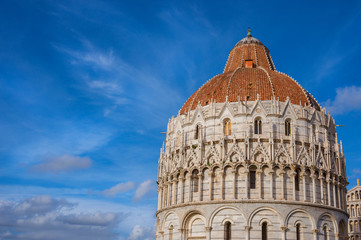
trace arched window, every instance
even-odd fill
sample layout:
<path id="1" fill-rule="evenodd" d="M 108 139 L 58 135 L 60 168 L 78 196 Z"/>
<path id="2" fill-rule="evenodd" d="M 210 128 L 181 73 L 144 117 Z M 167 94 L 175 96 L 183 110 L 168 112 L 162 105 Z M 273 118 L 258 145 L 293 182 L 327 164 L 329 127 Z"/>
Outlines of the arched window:
<path id="1" fill-rule="evenodd" d="M 300 190 L 299 183 L 299 170 L 296 170 L 295 181 L 295 190 L 298 191 Z"/>
<path id="2" fill-rule="evenodd" d="M 301 240 L 301 229 L 300 231 L 301 226 L 299 222 L 296 226 L 296 240 Z"/>
<path id="3" fill-rule="evenodd" d="M 227 240 L 231 240 L 231 224 L 230 222 L 226 222 L 224 226 L 224 239 Z"/>
<path id="4" fill-rule="evenodd" d="M 260 119 L 256 119 L 254 122 L 254 133 L 257 134 L 262 134 L 262 120 Z"/>
<path id="5" fill-rule="evenodd" d="M 354 223 L 354 227 L 356 233 L 357 232 L 359 231 L 358 223 L 357 219 Z"/>
<path id="6" fill-rule="evenodd" d="M 289 119 L 288 118 L 285 122 L 285 134 L 286 136 L 290 136 L 291 132 L 291 120 Z"/>
<path id="7" fill-rule="evenodd" d="M 199 139 L 200 135 L 201 126 L 198 124 L 197 126 L 196 124 L 194 139 Z"/>
<path id="8" fill-rule="evenodd" d="M 227 136 L 231 135 L 231 121 L 228 119 L 227 118 L 224 122 L 224 135 Z"/>
<path id="9" fill-rule="evenodd" d="M 324 240 L 328 240 L 327 226 L 324 226 L 323 229 Z"/>
<path id="10" fill-rule="evenodd" d="M 268 239 L 267 234 L 267 230 L 268 232 L 267 227 L 267 222 L 263 222 L 262 225 L 262 240 L 267 240 Z"/>
<path id="11" fill-rule="evenodd" d="M 198 192 L 199 179 L 198 175 L 198 171 L 196 169 L 195 172 L 194 170 L 192 174 L 193 186 L 193 192 Z"/>
<path id="12" fill-rule="evenodd" d="M 173 230 L 174 228 L 172 224 L 169 228 L 169 240 L 173 240 Z"/>
<path id="13" fill-rule="evenodd" d="M 349 224 L 350 232 L 353 232 L 353 222 L 350 222 Z"/>
<path id="14" fill-rule="evenodd" d="M 256 169 L 252 168 L 249 173 L 250 173 L 250 182 L 249 180 L 250 184 L 250 189 L 255 189 L 256 187 Z"/>

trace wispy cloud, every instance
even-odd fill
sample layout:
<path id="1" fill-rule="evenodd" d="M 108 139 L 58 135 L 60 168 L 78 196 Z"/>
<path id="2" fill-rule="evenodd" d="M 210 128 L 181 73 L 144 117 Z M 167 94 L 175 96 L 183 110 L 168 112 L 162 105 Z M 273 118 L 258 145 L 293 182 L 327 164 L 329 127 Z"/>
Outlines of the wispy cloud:
<path id="1" fill-rule="evenodd" d="M 73 208 L 77 205 L 64 199 L 55 199 L 49 196 L 38 196 L 18 201 L 4 201 L 0 200 L 0 239 L 21 239 L 44 240 L 50 239 L 54 240 L 69 239 L 115 239 L 114 230 L 121 221 L 126 218 L 126 214 L 120 213 L 102 212 L 88 213 L 90 212 L 73 213 L 69 213 L 68 210 Z"/>
<path id="2" fill-rule="evenodd" d="M 133 182 L 128 182 L 124 183 L 120 183 L 112 187 L 101 192 L 103 194 L 110 197 L 114 197 L 116 195 L 120 193 L 126 192 L 130 190 L 135 188 L 135 183 Z"/>
<path id="3" fill-rule="evenodd" d="M 329 99 L 323 104 L 326 108 L 329 111 L 333 114 L 337 115 L 346 114 L 353 111 L 357 111 L 361 110 L 361 86 L 347 86 L 343 88 L 337 88 L 336 91 L 336 96 L 333 100 Z"/>
<path id="4" fill-rule="evenodd" d="M 151 192 L 156 190 L 156 188 L 155 183 L 151 180 L 150 179 L 141 183 L 138 187 L 132 200 L 136 202 L 139 201 L 150 194 Z"/>
<path id="5" fill-rule="evenodd" d="M 131 232 L 129 237 L 128 240 L 153 240 L 155 235 L 155 230 L 153 226 L 153 228 L 149 227 L 145 227 L 140 225 L 135 225 Z"/>
<path id="6" fill-rule="evenodd" d="M 55 173 L 71 171 L 72 170 L 88 168 L 92 165 L 92 160 L 88 157 L 81 157 L 69 155 L 64 154 L 66 155 L 58 156 L 54 157 L 45 159 L 44 161 L 32 167 L 33 170 L 45 172 L 53 172 Z"/>

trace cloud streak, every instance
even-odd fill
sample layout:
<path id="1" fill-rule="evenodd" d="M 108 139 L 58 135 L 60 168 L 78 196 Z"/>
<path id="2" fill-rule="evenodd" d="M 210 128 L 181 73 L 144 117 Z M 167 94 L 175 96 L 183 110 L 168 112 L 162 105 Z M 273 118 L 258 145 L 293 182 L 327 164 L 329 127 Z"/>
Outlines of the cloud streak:
<path id="1" fill-rule="evenodd" d="M 82 157 L 67 155 L 65 153 L 65 155 L 48 158 L 44 161 L 34 166 L 33 167 L 32 169 L 37 171 L 44 172 L 51 172 L 56 173 L 72 171 L 73 170 L 89 168 L 92 164 L 92 160 L 88 157 Z"/>
<path id="2" fill-rule="evenodd" d="M 114 230 L 119 223 L 127 216 L 122 213 L 98 212 L 92 213 L 87 212 L 75 213 L 68 213 L 72 209 L 77 205 L 64 199 L 55 199 L 49 196 L 37 196 L 19 201 L 0 201 L 0 239 L 20 239 L 39 240 L 88 239 L 114 239 L 116 236 Z"/>
<path id="3" fill-rule="evenodd" d="M 126 192 L 130 190 L 135 188 L 135 183 L 133 182 L 128 182 L 124 183 L 120 183 L 112 187 L 101 192 L 103 194 L 110 197 L 114 197 L 116 195 L 120 193 Z"/>
<path id="4" fill-rule="evenodd" d="M 138 187 L 133 198 L 133 201 L 136 202 L 140 201 L 141 200 L 145 197 L 149 195 L 151 192 L 156 190 L 156 187 L 153 181 L 149 179 L 141 183 Z"/>
<path id="5" fill-rule="evenodd" d="M 337 88 L 336 91 L 336 96 L 334 100 L 328 99 L 324 104 L 324 105 L 332 114 L 337 115 L 347 114 L 347 113 L 355 111 L 360 111 L 361 109 L 361 86 L 347 86 L 343 88 Z"/>

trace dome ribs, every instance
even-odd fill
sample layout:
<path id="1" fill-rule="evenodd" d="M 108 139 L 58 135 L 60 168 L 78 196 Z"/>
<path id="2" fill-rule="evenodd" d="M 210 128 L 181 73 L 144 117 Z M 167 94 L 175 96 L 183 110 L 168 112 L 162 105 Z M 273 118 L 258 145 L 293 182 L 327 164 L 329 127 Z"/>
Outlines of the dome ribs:
<path id="1" fill-rule="evenodd" d="M 275 96 L 280 98 L 278 99 L 281 101 L 286 101 L 288 96 L 293 105 L 294 104 L 299 104 L 301 100 L 301 105 L 308 104 L 308 100 L 301 87 L 294 81 L 289 77 L 277 72 L 272 71 L 268 71 L 271 77 L 274 86 L 275 92 Z"/>
<path id="2" fill-rule="evenodd" d="M 320 111 L 320 106 L 310 93 L 307 92 L 297 81 L 285 74 L 276 71 L 269 51 L 258 39 L 251 37 L 246 37 L 237 43 L 234 48 L 230 51 L 224 70 L 223 74 L 214 77 L 201 86 L 187 101 L 181 109 L 180 114 L 183 114 L 195 109 L 199 103 L 203 106 L 208 105 L 211 101 L 219 103 L 226 102 L 237 102 L 244 99 L 251 101 L 256 101 L 259 94 L 259 100 L 271 100 L 277 98 L 283 102 L 287 101 L 287 96 L 293 104 L 309 105 Z M 245 60 L 252 60 L 249 63 Z"/>
<path id="3" fill-rule="evenodd" d="M 237 71 L 234 75 L 230 84 L 228 96 L 228 101 L 233 102 L 237 102 L 238 98 L 243 99 L 247 98 L 249 101 L 253 101 L 257 100 L 257 94 L 259 94 L 259 99 L 264 100 L 271 99 L 273 95 L 272 90 L 271 92 L 272 87 L 266 73 L 260 69 L 252 69 L 242 68 Z"/>

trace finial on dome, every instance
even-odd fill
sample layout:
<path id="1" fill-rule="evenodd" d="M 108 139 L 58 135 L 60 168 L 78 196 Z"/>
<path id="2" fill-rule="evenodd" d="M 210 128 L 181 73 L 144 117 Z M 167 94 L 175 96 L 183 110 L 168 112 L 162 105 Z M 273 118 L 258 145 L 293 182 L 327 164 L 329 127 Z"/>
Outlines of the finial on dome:
<path id="1" fill-rule="evenodd" d="M 361 185 L 360 184 L 360 180 L 358 178 L 357 180 L 357 186 Z"/>
<path id="2" fill-rule="evenodd" d="M 252 37 L 251 30 L 249 26 L 248 28 L 247 37 Z"/>

